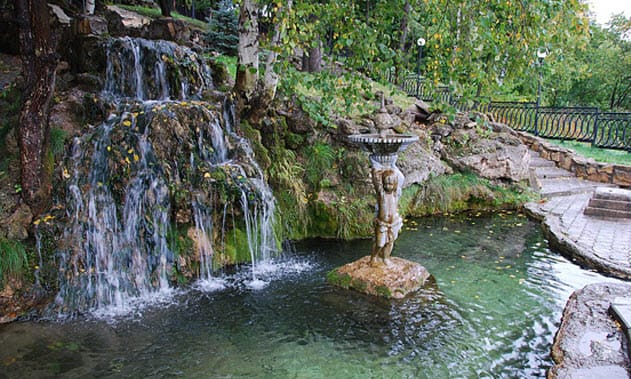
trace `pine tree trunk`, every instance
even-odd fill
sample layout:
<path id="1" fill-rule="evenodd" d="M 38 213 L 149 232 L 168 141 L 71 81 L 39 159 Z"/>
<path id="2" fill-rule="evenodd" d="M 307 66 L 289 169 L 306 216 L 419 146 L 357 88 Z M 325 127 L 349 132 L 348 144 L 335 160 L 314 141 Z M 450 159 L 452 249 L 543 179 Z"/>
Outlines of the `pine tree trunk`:
<path id="1" fill-rule="evenodd" d="M 54 40 L 49 21 L 49 9 L 45 1 L 35 0 L 16 0 L 15 5 L 16 18 L 19 24 L 19 39 L 25 84 L 23 104 L 19 114 L 18 141 L 20 153 L 22 197 L 32 209 L 34 214 L 40 213 L 48 206 L 50 197 L 50 175 L 44 168 L 44 160 L 48 150 L 50 101 L 55 88 L 55 71 L 57 63 L 57 58 L 54 47 Z"/>

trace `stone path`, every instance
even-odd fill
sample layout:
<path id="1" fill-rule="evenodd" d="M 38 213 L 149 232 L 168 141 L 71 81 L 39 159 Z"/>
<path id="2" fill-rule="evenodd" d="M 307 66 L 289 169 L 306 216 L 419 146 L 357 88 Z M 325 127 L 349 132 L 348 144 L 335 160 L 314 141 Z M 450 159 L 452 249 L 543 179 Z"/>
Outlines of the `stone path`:
<path id="1" fill-rule="evenodd" d="M 591 269 L 595 269 L 607 275 L 629 280 L 631 276 L 631 219 L 624 219 L 585 215 L 584 211 L 596 189 L 609 186 L 602 183 L 579 179 L 571 172 L 557 167 L 555 163 L 541 158 L 532 151 L 530 183 L 542 196 L 542 201 L 527 204 L 526 209 L 532 216 L 540 220 L 551 247 L 574 261 Z M 602 284 L 590 285 L 574 293 L 566 306 L 560 328 L 555 337 L 552 353 L 555 364 L 548 374 L 549 379 L 603 378 L 609 379 L 630 377 L 629 340 L 631 325 L 624 324 L 631 321 L 631 284 Z"/>
<path id="2" fill-rule="evenodd" d="M 531 185 L 538 190 L 542 197 L 540 202 L 526 204 L 526 209 L 536 218 L 541 220 L 547 237 L 552 247 L 576 262 L 608 275 L 631 280 L 631 219 L 610 218 L 584 215 L 583 212 L 596 188 L 609 186 L 606 184 L 579 179 L 569 171 L 556 167 L 553 162 L 541 158 L 532 151 L 533 157 L 531 163 Z"/>

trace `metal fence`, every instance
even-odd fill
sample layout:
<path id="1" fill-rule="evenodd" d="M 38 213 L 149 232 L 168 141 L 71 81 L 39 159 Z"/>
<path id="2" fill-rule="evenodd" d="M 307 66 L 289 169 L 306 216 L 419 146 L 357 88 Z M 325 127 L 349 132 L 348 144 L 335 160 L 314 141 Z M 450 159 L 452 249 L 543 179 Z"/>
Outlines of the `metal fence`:
<path id="1" fill-rule="evenodd" d="M 596 147 L 625 150 L 631 153 L 631 113 L 625 112 L 603 112 L 594 107 L 542 107 L 533 102 L 499 102 L 493 101 L 481 103 L 468 103 L 458 97 L 453 96 L 447 86 L 432 86 L 431 83 L 418 76 L 411 76 L 404 79 L 402 83 L 402 89 L 409 95 L 427 101 L 438 101 L 450 104 L 459 110 L 468 111 L 473 110 L 492 114 L 497 121 L 504 123 L 517 130 L 529 132 L 542 137 L 554 139 L 573 140 L 584 142 L 589 142 Z"/>

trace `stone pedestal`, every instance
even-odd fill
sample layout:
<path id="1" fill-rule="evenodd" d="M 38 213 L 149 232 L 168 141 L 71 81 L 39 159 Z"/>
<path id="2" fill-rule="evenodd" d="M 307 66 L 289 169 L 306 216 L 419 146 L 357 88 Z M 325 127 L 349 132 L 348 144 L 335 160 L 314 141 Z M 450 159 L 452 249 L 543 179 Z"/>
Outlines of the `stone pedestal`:
<path id="1" fill-rule="evenodd" d="M 333 270 L 327 276 L 328 282 L 332 284 L 346 289 L 350 288 L 366 294 L 390 298 L 395 298 L 400 299 L 424 286 L 430 275 L 428 271 L 420 264 L 396 257 L 390 257 L 387 264 L 381 263 L 371 265 L 370 260 L 371 256 L 366 256 L 356 261 L 350 263 Z"/>

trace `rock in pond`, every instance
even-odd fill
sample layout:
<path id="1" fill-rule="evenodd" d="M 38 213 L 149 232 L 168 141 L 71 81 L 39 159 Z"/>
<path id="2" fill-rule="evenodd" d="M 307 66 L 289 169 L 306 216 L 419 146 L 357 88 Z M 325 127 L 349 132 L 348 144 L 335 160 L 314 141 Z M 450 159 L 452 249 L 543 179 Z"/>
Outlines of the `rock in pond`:
<path id="1" fill-rule="evenodd" d="M 388 264 L 379 263 L 377 264 L 371 264 L 369 255 L 333 270 L 327 276 L 328 282 L 332 284 L 346 289 L 350 288 L 366 294 L 383 297 L 400 299 L 417 290 L 423 287 L 429 279 L 430 275 L 426 268 L 417 263 L 396 257 L 390 257 Z"/>
<path id="2" fill-rule="evenodd" d="M 623 297 L 627 298 L 631 297 L 631 285 L 622 284 L 600 283 L 587 286 L 573 294 L 568 301 L 563 313 L 561 325 L 554 339 L 552 350 L 552 355 L 555 365 L 548 374 L 548 379 L 605 378 L 629 378 L 630 363 L 627 350 L 629 342 L 626 338 L 619 322 L 613 318 L 610 312 L 610 305 L 618 298 Z"/>

